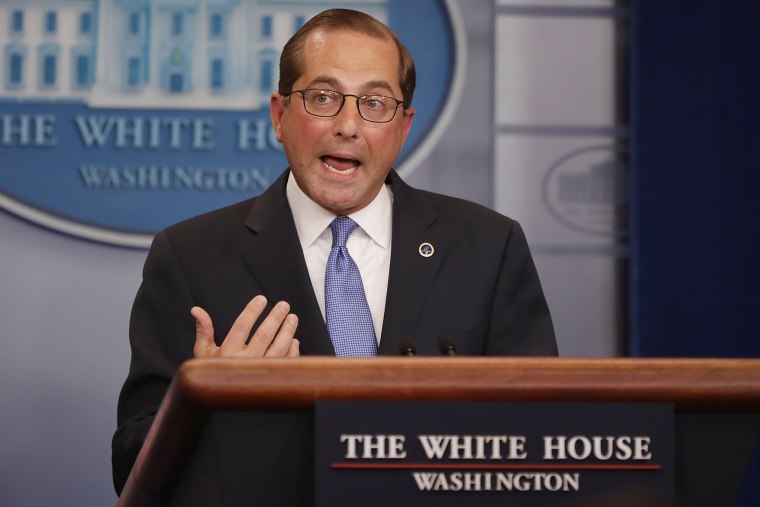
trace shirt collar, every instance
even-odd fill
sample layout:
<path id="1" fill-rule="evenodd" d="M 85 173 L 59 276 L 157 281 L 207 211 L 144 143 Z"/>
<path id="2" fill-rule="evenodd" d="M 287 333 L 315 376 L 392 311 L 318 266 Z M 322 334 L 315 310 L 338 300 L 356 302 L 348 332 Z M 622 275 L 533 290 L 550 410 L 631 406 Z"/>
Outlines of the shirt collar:
<path id="1" fill-rule="evenodd" d="M 299 187 L 291 173 L 288 177 L 286 193 L 302 248 L 307 250 L 329 226 L 336 215 L 320 206 L 309 198 Z M 383 248 L 389 249 L 391 244 L 392 220 L 392 206 L 393 198 L 390 185 L 385 184 L 370 204 L 350 216 L 373 241 Z"/>

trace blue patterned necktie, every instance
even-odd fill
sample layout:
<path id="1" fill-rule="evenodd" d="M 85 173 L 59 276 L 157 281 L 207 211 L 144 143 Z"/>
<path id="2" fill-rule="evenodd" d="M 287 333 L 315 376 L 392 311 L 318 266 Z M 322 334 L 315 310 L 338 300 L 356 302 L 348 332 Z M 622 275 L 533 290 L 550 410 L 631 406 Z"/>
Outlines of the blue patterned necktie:
<path id="1" fill-rule="evenodd" d="M 359 270 L 346 248 L 346 242 L 351 234 L 359 225 L 347 216 L 339 216 L 330 225 L 333 237 L 331 251 L 328 258 L 326 270 L 325 285 L 326 324 L 337 356 L 377 356 L 377 345 L 372 318 L 367 302 Z"/>

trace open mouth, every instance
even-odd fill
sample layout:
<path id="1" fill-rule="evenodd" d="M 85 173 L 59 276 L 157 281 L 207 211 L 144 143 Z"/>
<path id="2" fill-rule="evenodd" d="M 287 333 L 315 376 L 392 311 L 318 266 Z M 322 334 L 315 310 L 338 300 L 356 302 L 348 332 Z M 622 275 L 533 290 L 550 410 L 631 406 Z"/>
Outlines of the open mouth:
<path id="1" fill-rule="evenodd" d="M 359 161 L 354 159 L 331 156 L 322 156 L 321 160 L 324 166 L 331 172 L 335 174 L 345 175 L 349 175 L 355 172 L 360 165 Z"/>

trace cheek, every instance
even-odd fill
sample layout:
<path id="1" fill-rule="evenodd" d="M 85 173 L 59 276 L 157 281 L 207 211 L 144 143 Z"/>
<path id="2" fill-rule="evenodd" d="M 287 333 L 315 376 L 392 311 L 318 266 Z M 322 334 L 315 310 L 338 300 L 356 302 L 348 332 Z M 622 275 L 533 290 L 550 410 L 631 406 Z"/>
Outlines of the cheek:
<path id="1" fill-rule="evenodd" d="M 389 133 L 387 132 L 373 136 L 369 142 L 371 148 L 375 155 L 375 158 L 382 160 L 382 163 L 386 164 L 390 162 L 392 163 L 394 158 L 398 155 L 402 142 L 399 133 L 395 131 Z"/>
<path id="2" fill-rule="evenodd" d="M 303 153 L 313 150 L 321 138 L 323 134 L 318 125 L 314 125 L 308 121 L 296 122 L 289 124 L 286 130 L 283 130 L 283 136 L 288 144 L 299 152 Z"/>
<path id="3" fill-rule="evenodd" d="M 309 148 L 313 143 L 308 137 L 306 133 L 296 126 L 291 125 L 283 128 L 282 134 L 284 141 L 283 146 L 286 156 L 291 164 L 304 164 Z"/>

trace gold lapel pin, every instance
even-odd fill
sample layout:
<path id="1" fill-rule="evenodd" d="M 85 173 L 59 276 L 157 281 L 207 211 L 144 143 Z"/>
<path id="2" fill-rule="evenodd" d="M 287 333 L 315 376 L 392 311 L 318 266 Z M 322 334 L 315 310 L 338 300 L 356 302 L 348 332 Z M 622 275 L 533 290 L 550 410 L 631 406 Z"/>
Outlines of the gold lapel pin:
<path id="1" fill-rule="evenodd" d="M 432 244 L 427 242 L 423 242 L 425 243 L 420 244 L 418 251 L 421 256 L 426 258 L 431 257 L 434 253 L 434 248 Z"/>

